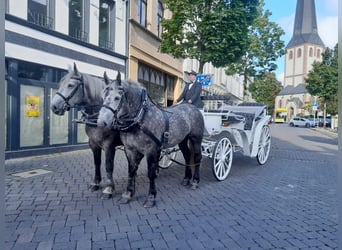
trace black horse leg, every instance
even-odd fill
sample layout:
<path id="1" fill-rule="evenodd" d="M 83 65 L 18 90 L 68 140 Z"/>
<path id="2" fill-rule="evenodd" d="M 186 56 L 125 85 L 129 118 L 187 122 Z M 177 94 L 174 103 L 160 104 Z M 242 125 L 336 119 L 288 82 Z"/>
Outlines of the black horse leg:
<path id="1" fill-rule="evenodd" d="M 115 188 L 113 178 L 114 160 L 115 152 L 115 148 L 107 148 L 105 151 L 105 155 L 106 173 L 107 177 L 105 183 L 105 188 L 103 191 L 103 199 L 108 199 L 112 198 Z"/>
<path id="2" fill-rule="evenodd" d="M 125 153 L 128 161 L 128 182 L 126 191 L 122 194 L 122 198 L 120 202 L 124 204 L 129 202 L 132 198 L 135 192 L 135 185 L 136 173 L 140 162 L 143 157 L 143 155 L 137 152 L 131 152 L 125 149 Z"/>
<path id="3" fill-rule="evenodd" d="M 185 161 L 186 166 L 185 167 L 185 173 L 184 178 L 181 184 L 185 186 L 190 185 L 190 181 L 192 178 L 192 174 L 190 166 L 189 167 L 190 161 L 190 153 L 191 153 L 188 147 L 188 142 L 187 137 L 186 139 L 182 141 L 179 145 L 179 147 L 181 151 Z"/>
<path id="4" fill-rule="evenodd" d="M 195 165 L 191 187 L 193 189 L 197 189 L 200 179 L 200 175 L 199 171 L 202 157 L 201 150 L 201 142 L 192 141 L 189 143 L 192 143 L 192 150 L 195 151 L 190 154 L 194 156 L 194 161 Z"/>
<path id="5" fill-rule="evenodd" d="M 152 155 L 147 156 L 148 174 L 149 182 L 150 180 L 149 186 L 149 190 L 147 198 L 144 204 L 144 207 L 147 208 L 154 207 L 156 203 L 156 194 L 157 194 L 155 182 L 156 174 L 156 170 L 158 167 L 159 158 L 159 154 L 157 153 Z"/>
<path id="6" fill-rule="evenodd" d="M 90 189 L 91 191 L 95 191 L 99 190 L 100 186 L 101 178 L 102 180 L 101 173 L 101 154 L 102 150 L 101 148 L 90 144 L 90 147 L 93 153 L 94 164 L 95 166 L 95 171 L 94 182 L 90 184 Z"/>

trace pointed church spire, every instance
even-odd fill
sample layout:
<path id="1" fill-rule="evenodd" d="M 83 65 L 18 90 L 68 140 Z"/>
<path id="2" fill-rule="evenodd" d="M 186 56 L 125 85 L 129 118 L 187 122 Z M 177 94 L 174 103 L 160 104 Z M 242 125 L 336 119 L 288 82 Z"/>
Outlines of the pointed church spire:
<path id="1" fill-rule="evenodd" d="M 315 7 L 315 0 L 297 0 L 296 13 L 295 17 L 294 30 L 293 36 L 288 45 L 287 44 L 287 48 L 300 45 L 306 43 L 324 46 L 324 44 L 318 34 L 316 14 Z"/>

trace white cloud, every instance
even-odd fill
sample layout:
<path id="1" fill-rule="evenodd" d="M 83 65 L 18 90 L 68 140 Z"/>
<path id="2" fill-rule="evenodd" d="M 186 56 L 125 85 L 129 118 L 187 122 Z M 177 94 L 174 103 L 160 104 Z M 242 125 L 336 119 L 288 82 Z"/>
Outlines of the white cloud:
<path id="1" fill-rule="evenodd" d="M 327 16 L 325 17 L 318 17 L 318 33 L 322 39 L 325 45 L 331 48 L 333 48 L 336 44 L 338 40 L 338 17 L 336 16 Z"/>
<path id="2" fill-rule="evenodd" d="M 277 76 L 276 75 L 278 81 L 280 81 L 283 85 L 284 81 L 284 72 L 279 73 Z"/>

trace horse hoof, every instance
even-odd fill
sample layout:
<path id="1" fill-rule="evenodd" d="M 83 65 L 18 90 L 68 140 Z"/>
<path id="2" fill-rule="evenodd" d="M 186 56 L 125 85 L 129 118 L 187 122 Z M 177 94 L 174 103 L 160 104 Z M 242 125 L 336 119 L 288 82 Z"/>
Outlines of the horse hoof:
<path id="1" fill-rule="evenodd" d="M 131 201 L 132 197 L 132 193 L 128 191 L 127 191 L 122 194 L 122 198 L 120 200 L 120 204 L 127 204 Z"/>
<path id="2" fill-rule="evenodd" d="M 184 186 L 186 186 L 190 185 L 190 180 L 186 178 L 184 178 L 181 184 Z"/>
<path id="3" fill-rule="evenodd" d="M 98 184 L 90 184 L 89 188 L 92 192 L 97 191 L 100 189 L 100 185 Z"/>
<path id="4" fill-rule="evenodd" d="M 196 190 L 199 186 L 199 182 L 197 181 L 193 181 L 191 184 L 191 190 Z"/>
<path id="5" fill-rule="evenodd" d="M 156 200 L 154 196 L 149 196 L 144 203 L 144 208 L 151 208 L 155 206 L 156 204 Z"/>

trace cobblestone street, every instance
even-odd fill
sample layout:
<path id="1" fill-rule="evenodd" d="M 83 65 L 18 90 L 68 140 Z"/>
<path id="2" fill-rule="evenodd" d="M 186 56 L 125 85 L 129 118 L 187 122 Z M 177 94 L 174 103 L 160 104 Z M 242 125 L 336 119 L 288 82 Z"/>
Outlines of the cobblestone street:
<path id="1" fill-rule="evenodd" d="M 233 167 L 226 181 L 218 182 L 212 173 L 210 159 L 204 157 L 201 166 L 201 180 L 199 189 L 194 191 L 180 185 L 184 172 L 183 167 L 173 163 L 169 169 L 161 169 L 156 182 L 158 193 L 156 207 L 149 209 L 143 208 L 143 203 L 148 190 L 147 170 L 144 159 L 138 171 L 135 199 L 127 205 L 120 204 L 119 200 L 127 182 L 127 163 L 122 150 L 117 150 L 114 174 L 116 193 L 112 200 L 101 199 L 101 191 L 92 192 L 87 188 L 94 175 L 92 156 L 90 150 L 86 150 L 35 157 L 6 160 L 6 211 L 5 218 L 6 242 L 5 249 L 128 249 L 315 249 L 337 249 L 337 199 L 336 195 L 337 177 L 337 140 L 310 129 L 271 124 L 272 146 L 270 158 L 264 166 L 259 166 L 255 159 L 245 157 L 238 153 L 234 153 Z M 28 176 L 20 177 L 12 175 L 28 171 Z M 179 153 L 178 160 L 184 161 Z M 103 177 L 105 172 L 102 167 Z"/>

